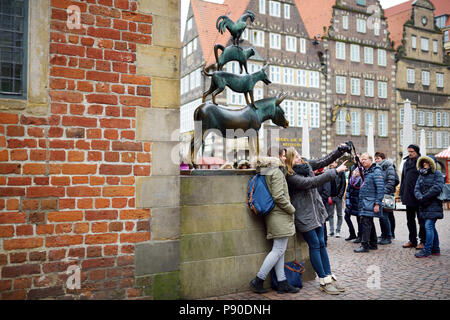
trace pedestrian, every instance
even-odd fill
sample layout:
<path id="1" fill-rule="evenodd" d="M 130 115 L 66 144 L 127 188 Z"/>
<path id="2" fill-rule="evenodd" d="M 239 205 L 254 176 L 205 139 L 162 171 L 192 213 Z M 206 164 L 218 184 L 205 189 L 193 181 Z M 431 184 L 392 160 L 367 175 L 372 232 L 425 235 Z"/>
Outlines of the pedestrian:
<path id="1" fill-rule="evenodd" d="M 325 207 L 327 207 L 325 205 L 327 202 L 330 196 L 331 184 L 331 182 L 327 182 L 322 185 L 317 187 L 317 189 L 322 199 L 322 201 Z M 327 217 L 323 225 L 324 229 L 324 236 L 325 246 L 327 246 L 327 239 L 328 241 L 326 222 L 328 221 L 328 217 Z M 315 176 L 323 174 L 325 172 L 324 168 L 320 168 L 313 172 Z"/>
<path id="2" fill-rule="evenodd" d="M 395 189 L 399 182 L 398 176 L 396 173 L 395 168 L 392 162 L 386 159 L 385 154 L 381 152 L 375 152 L 375 161 L 381 168 L 383 172 L 384 184 L 384 194 L 386 195 L 395 196 Z M 393 228 L 395 228 L 395 220 L 393 210 L 387 208 L 383 208 L 383 214 L 380 218 L 379 223 L 380 223 L 381 237 L 377 243 L 383 245 L 389 244 L 393 241 L 390 240 L 394 237 Z"/>
<path id="3" fill-rule="evenodd" d="M 373 220 L 374 217 L 379 218 L 383 213 L 382 203 L 384 194 L 384 185 L 382 169 L 374 162 L 372 156 L 367 153 L 362 153 L 360 160 L 363 167 L 364 182 L 359 193 L 359 214 L 361 221 L 362 231 L 361 233 L 362 239 L 360 248 L 353 251 L 357 253 L 369 252 L 370 249 L 375 250 L 377 249 L 377 239 L 375 227 Z"/>
<path id="4" fill-rule="evenodd" d="M 442 173 L 437 170 L 434 156 L 421 156 L 417 162 L 417 169 L 420 173 L 415 186 L 414 193 L 419 202 L 419 214 L 424 221 L 426 236 L 424 248 L 414 255 L 418 258 L 422 258 L 431 257 L 431 255 L 440 255 L 439 240 L 438 234 L 435 226 L 437 219 L 443 219 L 443 205 L 442 200 L 438 200 L 438 196 L 441 192 L 444 186 L 444 179 Z"/>
<path id="5" fill-rule="evenodd" d="M 273 239 L 273 245 L 272 249 L 266 257 L 255 278 L 250 283 L 251 289 L 257 293 L 264 293 L 269 291 L 263 287 L 264 281 L 271 270 L 274 266 L 278 284 L 278 293 L 295 293 L 300 290 L 290 285 L 287 281 L 284 269 L 284 263 L 285 253 L 289 237 L 295 235 L 294 215 L 295 209 L 291 203 L 285 176 L 281 168 L 284 166 L 278 157 L 262 157 L 258 159 L 256 171 L 264 176 L 269 190 L 275 203 L 275 207 L 265 216 L 266 234 L 267 239 Z"/>
<path id="6" fill-rule="evenodd" d="M 346 187 L 346 178 L 344 172 L 339 172 L 335 180 L 330 182 L 330 195 L 326 203 L 324 202 L 326 208 L 328 212 L 328 218 L 330 229 L 329 237 L 334 235 L 338 238 L 340 237 L 341 228 L 343 220 L 342 210 L 343 204 L 343 198 L 345 193 Z M 337 162 L 335 161 L 329 165 L 329 168 L 332 169 L 337 167 Z M 336 228 L 334 230 L 334 217 L 335 211 L 337 216 L 337 221 Z M 336 231 L 336 235 L 334 232 L 336 230 Z"/>
<path id="7" fill-rule="evenodd" d="M 308 244 L 310 257 L 312 266 L 319 277 L 320 289 L 326 293 L 335 295 L 346 290 L 337 281 L 336 276 L 332 273 L 330 263 L 324 241 L 324 230 L 323 225 L 328 215 L 318 191 L 317 187 L 325 183 L 334 180 L 338 173 L 346 170 L 345 162 L 337 168 L 331 169 L 320 175 L 314 176 L 313 171 L 327 166 L 345 153 L 351 151 L 350 147 L 346 144 L 341 144 L 337 149 L 321 159 L 313 160 L 307 160 L 302 158 L 294 148 L 288 148 L 286 156 L 286 160 L 287 174 L 286 178 L 292 203 L 295 208 L 295 226 L 297 231 L 302 233 L 303 237 Z"/>
<path id="8" fill-rule="evenodd" d="M 250 164 L 248 160 L 244 159 L 243 159 L 239 161 L 237 165 L 237 169 L 250 169 Z"/>
<path id="9" fill-rule="evenodd" d="M 419 171 L 417 169 L 417 160 L 420 155 L 421 157 L 419 146 L 412 144 L 407 147 L 408 152 L 408 156 L 402 160 L 405 160 L 402 171 L 401 178 L 400 189 L 399 194 L 402 202 L 406 207 L 407 226 L 409 233 L 409 241 L 402 248 L 412 248 L 414 247 L 418 250 L 423 249 L 426 239 L 426 235 L 424 221 L 418 213 L 419 207 L 419 203 L 414 194 L 415 185 L 419 175 Z M 418 246 L 416 220 L 416 215 L 419 223 L 419 235 L 420 243 Z"/>
<path id="10" fill-rule="evenodd" d="M 355 239 L 354 243 L 361 243 L 361 230 L 359 213 L 359 191 L 362 185 L 362 181 L 359 169 L 356 165 L 353 170 L 349 179 L 347 188 L 346 192 L 345 203 L 346 205 L 344 218 L 348 226 L 350 235 L 344 240 L 349 241 Z M 356 216 L 357 223 L 358 229 L 357 234 L 351 220 L 351 216 Z"/>
<path id="11" fill-rule="evenodd" d="M 232 162 L 227 162 L 223 164 L 220 168 L 222 170 L 230 169 L 234 169 L 233 164 Z"/>

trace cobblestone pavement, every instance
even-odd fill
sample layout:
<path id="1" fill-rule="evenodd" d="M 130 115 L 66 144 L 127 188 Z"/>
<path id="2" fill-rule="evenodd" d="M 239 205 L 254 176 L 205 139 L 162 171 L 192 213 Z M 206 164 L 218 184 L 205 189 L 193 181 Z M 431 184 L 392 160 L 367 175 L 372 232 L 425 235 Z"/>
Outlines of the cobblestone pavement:
<path id="1" fill-rule="evenodd" d="M 430 258 L 419 259 L 414 257 L 415 249 L 406 249 L 401 246 L 408 241 L 408 230 L 406 224 L 406 211 L 395 211 L 396 220 L 395 239 L 390 245 L 379 245 L 377 250 L 369 253 L 357 254 L 352 251 L 360 245 L 343 240 L 348 236 L 348 229 L 345 221 L 343 221 L 341 238 L 329 237 L 327 248 L 333 272 L 341 283 L 346 288 L 346 292 L 333 296 L 320 291 L 318 277 L 314 280 L 303 283 L 303 287 L 297 294 L 280 294 L 272 290 L 265 294 L 260 295 L 249 291 L 217 297 L 208 298 L 208 300 L 298 300 L 366 300 L 370 299 L 397 300 L 450 300 L 450 284 L 449 280 L 450 260 L 450 211 L 445 211 L 443 220 L 437 220 L 436 227 L 439 235 L 441 255 Z M 374 279 L 379 270 L 379 287 Z M 375 221 L 378 236 L 380 233 L 379 222 Z"/>

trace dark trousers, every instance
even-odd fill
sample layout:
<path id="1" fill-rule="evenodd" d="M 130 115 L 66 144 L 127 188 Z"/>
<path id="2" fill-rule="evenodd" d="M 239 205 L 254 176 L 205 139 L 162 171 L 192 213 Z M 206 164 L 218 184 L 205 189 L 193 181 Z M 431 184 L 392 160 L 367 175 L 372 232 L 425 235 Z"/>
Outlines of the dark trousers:
<path id="1" fill-rule="evenodd" d="M 373 219 L 373 217 L 363 216 L 360 217 L 361 221 L 361 224 L 362 230 L 361 234 L 362 240 L 361 242 L 363 246 L 368 246 L 373 247 L 377 246 L 377 238 L 376 231 Z"/>
<path id="2" fill-rule="evenodd" d="M 392 211 L 393 212 L 388 212 L 388 218 L 390 222 L 391 230 L 392 237 L 395 237 L 395 232 L 394 234 L 395 228 L 395 221 L 394 212 Z"/>
<path id="3" fill-rule="evenodd" d="M 361 229 L 360 224 L 359 217 L 356 217 L 357 222 L 358 226 L 358 232 L 356 233 L 355 229 L 351 220 L 351 217 L 352 215 L 348 213 L 345 213 L 344 219 L 348 225 L 350 236 L 356 236 L 360 237 L 361 236 L 360 231 Z"/>
<path id="4" fill-rule="evenodd" d="M 419 212 L 419 208 L 417 207 L 406 206 L 407 220 L 407 225 L 409 232 L 409 240 L 412 244 L 417 245 L 417 237 L 416 216 L 417 216 L 419 224 L 419 235 L 420 243 L 421 243 L 425 244 L 426 240 L 425 221 L 420 217 Z"/>

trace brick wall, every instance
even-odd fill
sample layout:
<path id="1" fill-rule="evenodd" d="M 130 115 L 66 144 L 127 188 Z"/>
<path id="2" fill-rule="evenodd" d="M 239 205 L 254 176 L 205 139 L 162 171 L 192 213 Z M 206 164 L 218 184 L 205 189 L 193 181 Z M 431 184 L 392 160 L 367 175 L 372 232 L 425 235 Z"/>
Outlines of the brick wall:
<path id="1" fill-rule="evenodd" d="M 84 1 L 50 0 L 48 114 L 37 115 L 24 112 L 0 111 L 0 299 L 33 299 L 46 297 L 127 298 L 143 296 L 145 291 L 136 285 L 134 275 L 134 249 L 136 244 L 150 240 L 150 209 L 136 208 L 136 177 L 151 175 L 151 143 L 136 141 L 136 109 L 151 108 L 151 77 L 137 74 L 136 48 L 138 44 L 152 45 L 152 15 L 137 13 L 137 0 L 90 0 Z M 77 5 L 81 11 L 82 29 L 68 29 L 66 8 L 70 5 Z M 69 290 L 65 282 L 74 273 L 65 273 L 70 265 L 77 265 L 81 271 L 81 289 Z"/>

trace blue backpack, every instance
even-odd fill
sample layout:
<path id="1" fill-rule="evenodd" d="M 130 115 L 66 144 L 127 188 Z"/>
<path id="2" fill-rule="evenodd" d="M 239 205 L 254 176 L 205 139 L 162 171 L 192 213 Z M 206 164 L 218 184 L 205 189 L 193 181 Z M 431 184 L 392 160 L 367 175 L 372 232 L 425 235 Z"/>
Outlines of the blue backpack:
<path id="1" fill-rule="evenodd" d="M 247 204 L 249 208 L 255 215 L 260 216 L 264 216 L 271 212 L 275 205 L 272 197 L 266 183 L 265 176 L 258 173 L 251 178 L 248 183 L 248 200 Z"/>

